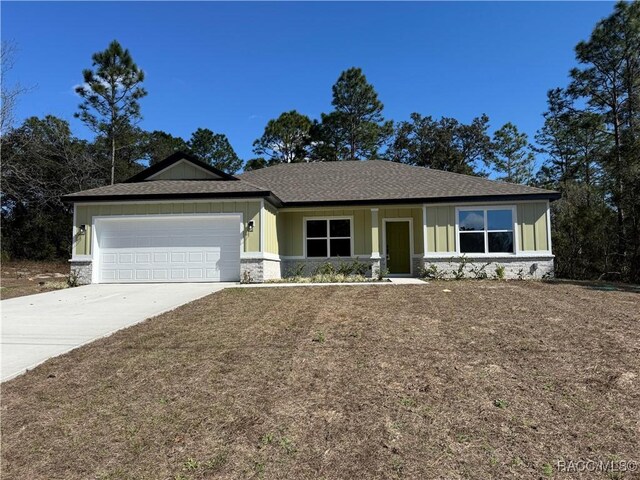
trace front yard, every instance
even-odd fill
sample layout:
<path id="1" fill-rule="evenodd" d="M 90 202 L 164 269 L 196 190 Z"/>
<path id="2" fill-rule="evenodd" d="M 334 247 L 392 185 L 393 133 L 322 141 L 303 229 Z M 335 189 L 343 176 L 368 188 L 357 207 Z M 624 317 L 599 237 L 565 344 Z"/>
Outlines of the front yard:
<path id="1" fill-rule="evenodd" d="M 634 478 L 627 472 L 568 474 L 557 471 L 558 460 L 640 461 L 640 294 L 633 291 L 599 290 L 582 285 L 523 282 L 483 282 L 463 281 L 411 286 L 389 286 L 228 289 L 49 361 L 23 376 L 2 385 L 2 478 L 65 479 L 338 478 Z"/>
<path id="2" fill-rule="evenodd" d="M 0 289 L 0 299 L 3 300 L 16 297 L 46 292 L 67 287 L 70 267 L 68 262 L 60 261 L 50 261 L 46 262 L 32 261 L 3 261 L 1 266 Z"/>

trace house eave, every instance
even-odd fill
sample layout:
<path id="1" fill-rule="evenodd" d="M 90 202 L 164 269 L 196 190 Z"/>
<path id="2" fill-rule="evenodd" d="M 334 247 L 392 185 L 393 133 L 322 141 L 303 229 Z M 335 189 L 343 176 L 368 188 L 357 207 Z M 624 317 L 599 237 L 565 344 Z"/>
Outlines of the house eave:
<path id="1" fill-rule="evenodd" d="M 268 191 L 252 191 L 250 192 L 228 192 L 180 193 L 168 194 L 170 193 L 149 194 L 91 195 L 68 195 L 62 197 L 62 201 L 66 203 L 80 203 L 103 202 L 107 201 L 112 202 L 130 202 L 139 201 L 162 200 L 218 199 L 255 198 L 264 198 L 278 207 L 280 201 Z"/>
<path id="2" fill-rule="evenodd" d="M 421 203 L 431 204 L 450 203 L 454 203 L 497 202 L 530 201 L 545 200 L 554 201 L 560 198 L 561 194 L 557 192 L 550 192 L 548 193 L 524 194 L 494 195 L 455 196 L 439 197 L 417 197 L 413 198 L 379 199 L 343 200 L 337 201 L 332 200 L 324 201 L 312 201 L 284 202 L 282 207 L 346 206 L 350 205 L 354 206 L 375 205 L 391 205 Z"/>

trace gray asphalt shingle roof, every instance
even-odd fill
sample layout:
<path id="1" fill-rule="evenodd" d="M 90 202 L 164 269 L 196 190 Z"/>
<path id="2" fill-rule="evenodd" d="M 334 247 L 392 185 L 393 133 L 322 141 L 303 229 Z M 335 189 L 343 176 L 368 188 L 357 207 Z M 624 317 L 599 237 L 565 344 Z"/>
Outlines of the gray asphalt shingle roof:
<path id="1" fill-rule="evenodd" d="M 270 192 L 240 180 L 158 180 L 156 181 L 143 181 L 135 183 L 122 183 L 96 188 L 75 193 L 65 196 L 71 200 L 80 197 L 102 197 L 106 196 L 125 197 L 133 195 L 152 196 L 193 194 L 200 195 L 239 193 L 256 194 L 266 194 Z"/>
<path id="2" fill-rule="evenodd" d="M 270 190 L 285 203 L 342 202 L 350 202 L 385 200 L 405 200 L 511 195 L 550 195 L 552 191 L 516 184 L 489 180 L 484 178 L 447 172 L 431 169 L 386 161 L 352 161 L 285 164 L 243 173 L 239 178 Z"/>
<path id="3" fill-rule="evenodd" d="M 112 199 L 133 200 L 147 198 L 215 198 L 275 195 L 274 201 L 289 205 L 392 202 L 411 201 L 446 201 L 481 200 L 495 197 L 558 198 L 556 192 L 528 186 L 489 180 L 484 178 L 458 174 L 385 161 L 374 160 L 370 161 L 354 161 L 284 164 L 247 172 L 237 176 L 238 180 L 154 180 L 125 183 L 101 187 L 68 195 L 64 198 L 69 201 L 86 201 Z"/>

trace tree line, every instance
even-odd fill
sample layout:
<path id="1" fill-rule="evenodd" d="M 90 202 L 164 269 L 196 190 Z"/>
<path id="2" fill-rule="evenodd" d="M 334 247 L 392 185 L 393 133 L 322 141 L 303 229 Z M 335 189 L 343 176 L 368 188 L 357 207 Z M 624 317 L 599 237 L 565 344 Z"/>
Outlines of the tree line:
<path id="1" fill-rule="evenodd" d="M 360 68 L 343 70 L 332 88 L 332 110 L 313 119 L 293 109 L 267 122 L 262 135 L 253 142 L 254 156 L 243 163 L 224 134 L 200 127 L 187 139 L 162 131 L 144 131 L 139 125 L 142 115 L 139 101 L 148 94 L 143 85 L 145 76 L 128 51 L 115 40 L 104 51 L 93 54 L 91 67 L 82 71 L 82 84 L 75 89 L 81 100 L 76 115 L 96 135 L 91 142 L 74 137 L 68 122 L 55 116 L 31 117 L 14 128 L 12 106 L 25 87 L 2 85 L 3 105 L 0 122 L 2 146 L 2 250 L 16 258 L 68 257 L 69 251 L 70 209 L 59 200 L 65 193 L 121 181 L 177 151 L 187 151 L 229 174 L 282 163 L 379 159 L 526 184 L 559 190 L 563 197 L 552 205 L 552 235 L 557 275 L 569 278 L 605 278 L 640 282 L 640 26 L 640 4 L 620 2 L 609 17 L 597 23 L 589 39 L 576 45 L 576 67 L 569 72 L 569 84 L 549 91 L 543 126 L 536 134 L 534 143 L 510 121 L 490 134 L 490 118 L 484 113 L 466 123 L 447 117 L 437 118 L 414 111 L 407 120 L 393 121 L 384 117 L 384 105 Z M 11 66 L 12 45 L 3 44 L 3 72 Z M 544 160 L 541 167 L 534 172 L 535 156 Z"/>

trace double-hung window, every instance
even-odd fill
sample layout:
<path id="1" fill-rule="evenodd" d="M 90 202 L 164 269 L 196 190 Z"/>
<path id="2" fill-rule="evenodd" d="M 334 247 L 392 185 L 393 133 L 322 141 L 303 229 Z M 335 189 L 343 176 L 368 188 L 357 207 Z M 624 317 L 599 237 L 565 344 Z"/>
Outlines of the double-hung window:
<path id="1" fill-rule="evenodd" d="M 339 218 L 335 219 L 306 219 L 306 257 L 349 257 L 352 255 L 351 248 L 351 219 L 347 218 Z"/>
<path id="2" fill-rule="evenodd" d="M 494 207 L 490 208 L 472 208 L 458 209 L 458 237 L 459 253 L 466 254 L 482 253 L 484 254 L 515 253 L 514 238 L 514 214 L 512 208 Z"/>

